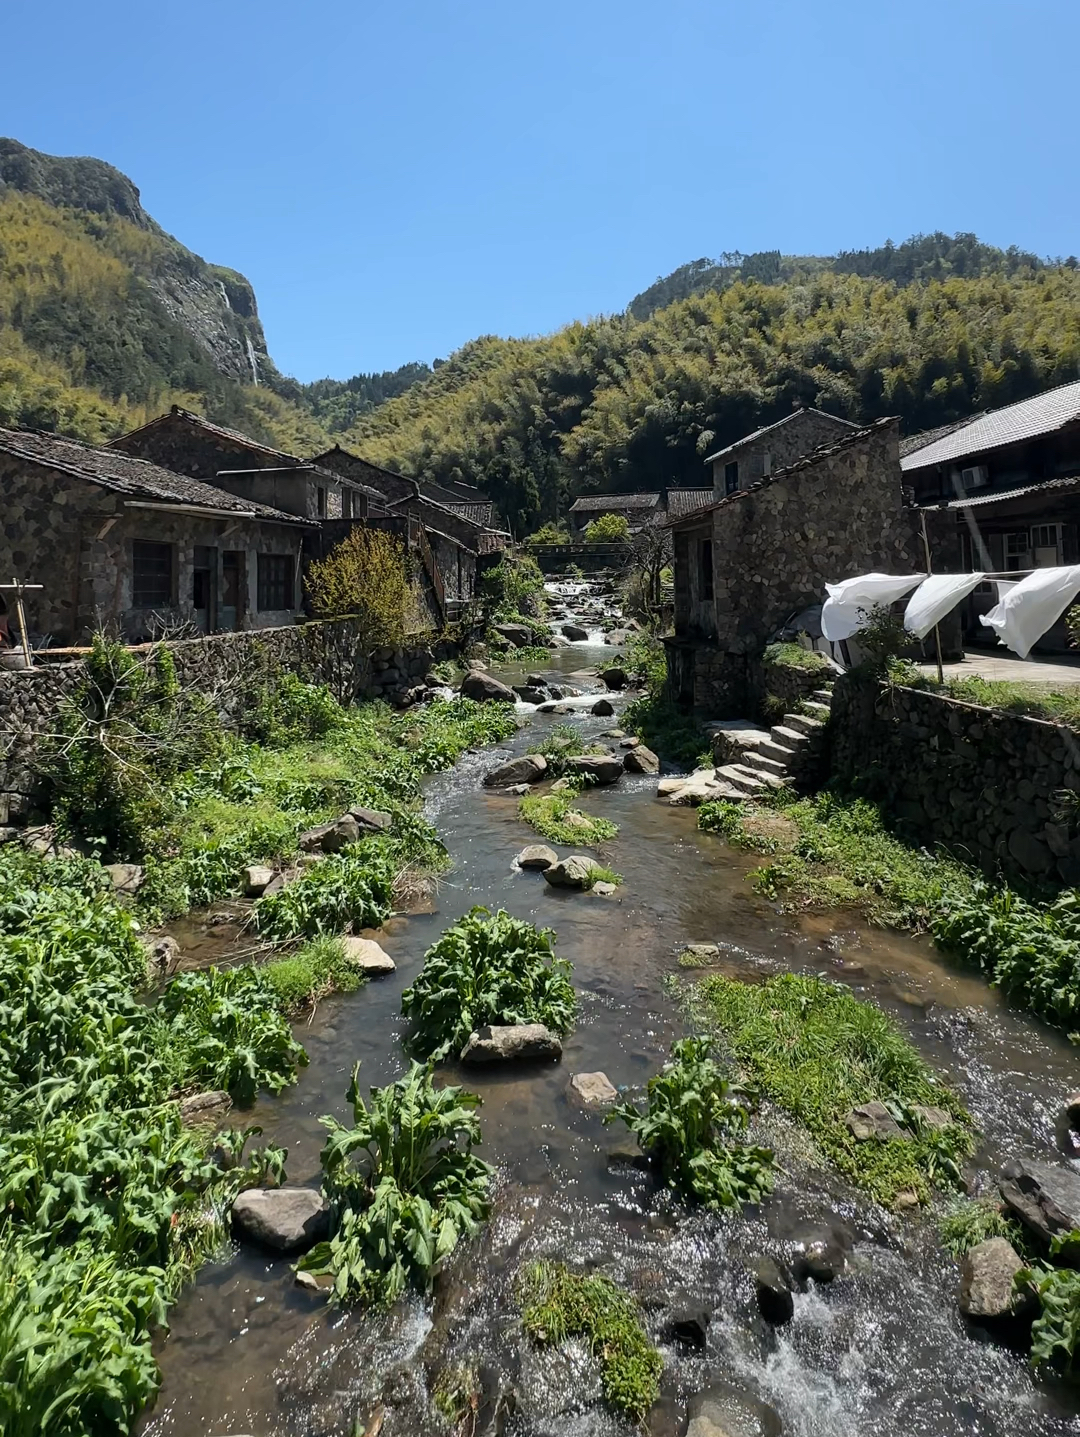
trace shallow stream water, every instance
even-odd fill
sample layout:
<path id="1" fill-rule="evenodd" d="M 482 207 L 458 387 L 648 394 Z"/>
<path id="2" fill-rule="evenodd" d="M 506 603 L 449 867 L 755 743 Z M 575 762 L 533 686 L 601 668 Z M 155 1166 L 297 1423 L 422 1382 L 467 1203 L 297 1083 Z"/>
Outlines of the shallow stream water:
<path id="1" fill-rule="evenodd" d="M 927 943 L 869 929 L 846 914 L 790 918 L 750 891 L 745 874 L 757 861 L 696 830 L 694 813 L 655 800 L 655 779 L 629 776 L 580 800 L 621 825 L 600 856 L 626 878 L 615 898 L 561 892 L 513 866 L 514 855 L 536 836 L 517 818 L 516 800 L 481 789 L 480 778 L 501 758 L 529 747 L 542 724 L 574 722 L 590 737 L 619 722 L 583 711 L 571 717 L 528 714 L 520 734 L 497 750 L 472 754 L 428 783 L 426 807 L 455 860 L 427 912 L 392 919 L 379 938 L 398 964 L 396 974 L 323 1003 L 300 1035 L 312 1059 L 295 1088 L 257 1104 L 250 1118 L 289 1150 L 289 1181 L 317 1183 L 322 1113 L 346 1116 L 345 1090 L 356 1059 L 366 1084 L 383 1084 L 405 1070 L 399 998 L 441 930 L 478 902 L 554 928 L 582 999 L 582 1016 L 559 1065 L 449 1074 L 482 1094 L 483 1153 L 499 1170 L 495 1215 L 484 1235 L 457 1255 L 433 1305 L 415 1300 L 382 1317 L 337 1314 L 293 1284 L 290 1263 L 238 1248 L 207 1268 L 174 1310 L 172 1332 L 161 1348 L 164 1386 L 143 1430 L 154 1437 L 345 1437 L 381 1417 L 383 1437 L 444 1432 L 426 1397 L 429 1380 L 445 1362 L 479 1358 L 517 1388 L 521 1404 L 506 1433 L 529 1437 L 594 1437 L 631 1431 L 599 1404 L 596 1370 L 581 1349 L 536 1352 L 520 1335 L 514 1282 L 524 1261 L 549 1254 L 579 1267 L 600 1265 L 637 1294 L 666 1361 L 661 1398 L 648 1427 L 656 1437 L 682 1432 L 687 1398 L 720 1381 L 771 1404 L 791 1437 L 933 1437 L 1080 1434 L 1080 1409 L 1069 1391 L 1033 1380 L 1024 1357 L 990 1344 L 965 1326 L 955 1307 L 956 1267 L 941 1253 L 930 1216 L 901 1219 L 876 1207 L 806 1159 L 789 1161 L 770 1200 L 743 1215 L 718 1217 L 674 1211 L 637 1169 L 610 1159 L 621 1133 L 570 1102 L 567 1085 L 574 1072 L 603 1070 L 617 1087 L 641 1088 L 685 1028 L 668 979 L 691 977 L 675 961 L 684 942 L 717 942 L 723 971 L 746 978 L 789 968 L 839 978 L 895 1016 L 929 1061 L 963 1092 L 985 1136 L 977 1164 L 987 1179 L 1011 1152 L 1052 1156 L 1054 1118 L 1063 1094 L 1078 1085 L 1074 1048 L 1003 1005 L 980 979 L 950 967 Z M 760 1254 L 822 1233 L 850 1250 L 847 1274 L 798 1298 L 794 1322 L 777 1332 L 757 1317 L 748 1265 Z M 613 655 L 593 637 L 556 652 L 545 667 L 553 681 L 598 688 L 583 672 Z M 664 1337 L 673 1314 L 683 1307 L 712 1313 L 705 1351 L 690 1351 Z M 519 669 L 497 671 L 519 683 Z M 221 940 L 206 936 L 204 956 Z"/>

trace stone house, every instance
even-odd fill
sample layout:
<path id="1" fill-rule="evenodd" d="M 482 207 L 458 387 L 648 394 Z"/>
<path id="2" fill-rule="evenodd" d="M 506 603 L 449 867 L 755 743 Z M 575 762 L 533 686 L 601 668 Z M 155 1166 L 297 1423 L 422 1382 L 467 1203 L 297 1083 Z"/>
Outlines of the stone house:
<path id="1" fill-rule="evenodd" d="M 591 522 L 606 514 L 615 514 L 626 518 L 631 533 L 638 532 L 663 516 L 662 496 L 658 491 L 641 493 L 599 494 L 584 495 L 576 499 L 569 511 L 569 519 L 571 538 L 579 538 Z"/>
<path id="2" fill-rule="evenodd" d="M 0 493 L 4 502 L 0 536 L 0 572 L 43 587 L 26 594 L 27 627 L 33 642 L 58 646 L 82 643 L 97 626 L 111 627 L 132 642 L 183 624 L 208 632 L 290 625 L 302 611 L 300 568 L 303 537 L 319 531 L 315 521 L 249 500 L 112 449 L 98 449 L 50 434 L 0 429 Z"/>
<path id="3" fill-rule="evenodd" d="M 859 427 L 852 422 L 816 409 L 801 408 L 708 456 L 704 462 L 711 467 L 713 497 L 719 499 L 755 483 L 822 445 L 835 443 Z"/>
<path id="4" fill-rule="evenodd" d="M 666 641 L 670 693 L 681 703 L 708 710 L 714 717 L 739 717 L 746 709 L 750 665 L 793 614 L 823 601 L 826 583 L 874 570 L 903 573 L 917 567 L 920 553 L 913 513 L 904 507 L 898 449 L 898 420 L 884 419 L 862 430 L 845 425 L 839 439 L 692 513 L 666 520 L 672 534 L 675 589 L 674 633 Z"/>
<path id="5" fill-rule="evenodd" d="M 1080 562 L 1080 381 L 1056 387 L 1042 395 L 901 441 L 901 469 L 919 507 L 940 521 L 932 558 L 935 569 L 1011 573 Z M 991 635 L 977 620 L 997 602 L 996 588 L 989 582 L 981 585 L 963 606 L 961 618 L 968 642 L 988 643 Z M 1063 651 L 1070 646 L 1061 621 L 1038 644 L 1039 651 Z"/>

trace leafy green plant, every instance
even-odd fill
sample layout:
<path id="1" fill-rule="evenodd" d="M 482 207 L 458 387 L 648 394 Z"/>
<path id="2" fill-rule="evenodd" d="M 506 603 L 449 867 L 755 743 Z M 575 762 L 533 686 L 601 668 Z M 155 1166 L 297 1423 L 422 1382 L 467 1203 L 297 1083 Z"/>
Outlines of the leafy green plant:
<path id="1" fill-rule="evenodd" d="M 630 543 L 630 532 L 628 520 L 623 514 L 604 513 L 588 524 L 581 536 L 586 544 L 603 544 Z"/>
<path id="2" fill-rule="evenodd" d="M 741 1141 L 748 1124 L 747 1108 L 738 1099 L 744 1096 L 730 1081 L 710 1055 L 711 1039 L 690 1037 L 673 1044 L 671 1061 L 647 1083 L 647 1106 L 643 1112 L 630 1102 L 615 1105 L 605 1116 L 604 1122 L 624 1121 L 649 1158 L 661 1181 L 685 1198 L 713 1209 L 757 1201 L 772 1188 L 772 1151 Z"/>
<path id="3" fill-rule="evenodd" d="M 623 711 L 621 723 L 626 730 L 639 736 L 646 745 L 663 758 L 684 767 L 697 767 L 702 756 L 708 747 L 706 734 L 699 721 L 679 708 L 665 696 L 662 690 L 652 690 L 647 694 L 632 700 Z M 712 766 L 711 757 L 705 757 L 704 766 Z"/>
<path id="4" fill-rule="evenodd" d="M 1044 1262 L 1018 1272 L 1013 1280 L 1017 1289 L 1032 1288 L 1039 1303 L 1039 1313 L 1032 1325 L 1031 1359 L 1034 1366 L 1051 1365 L 1069 1376 L 1075 1376 L 1077 1351 L 1080 1346 L 1080 1270 L 1051 1266 Z M 1051 1256 L 1057 1256 L 1068 1250 L 1075 1252 L 1080 1240 L 1080 1232 L 1074 1231 L 1056 1236 L 1051 1242 Z"/>
<path id="5" fill-rule="evenodd" d="M 259 934 L 276 940 L 344 933 L 351 928 L 378 927 L 391 915 L 395 869 L 391 853 L 382 839 L 366 839 L 318 861 L 278 892 L 257 899 L 252 912 Z"/>
<path id="6" fill-rule="evenodd" d="M 557 724 L 544 732 L 536 743 L 530 745 L 527 751 L 531 754 L 541 754 L 548 764 L 548 777 L 560 778 L 564 773 L 569 759 L 589 753 L 601 753 L 607 751 L 598 746 L 587 746 L 579 730 L 570 724 Z"/>
<path id="7" fill-rule="evenodd" d="M 332 992 L 354 991 L 364 982 L 362 973 L 348 960 L 340 937 L 325 935 L 308 942 L 294 954 L 267 962 L 258 970 L 274 993 L 277 1005 L 287 1017 L 295 1017 L 313 1008 L 321 998 Z"/>
<path id="8" fill-rule="evenodd" d="M 619 887 L 623 882 L 623 876 L 614 870 L 598 863 L 594 863 L 591 867 L 588 888 L 593 888 L 598 883 L 602 882 L 611 884 Z"/>
<path id="9" fill-rule="evenodd" d="M 825 672 L 831 668 L 825 655 L 813 650 L 804 649 L 798 642 L 777 642 L 767 646 L 762 655 L 761 662 L 766 667 L 776 667 L 791 668 L 810 673 Z"/>
<path id="10" fill-rule="evenodd" d="M 305 683 L 292 671 L 282 671 L 268 680 L 255 696 L 254 702 L 245 712 L 245 730 L 252 739 L 268 747 L 283 747 L 324 736 L 345 722 L 345 712 L 324 684 Z"/>
<path id="11" fill-rule="evenodd" d="M 522 1278 L 523 1322 L 526 1333 L 535 1341 L 556 1346 L 573 1337 L 581 1337 L 599 1362 L 602 1390 L 607 1403 L 633 1421 L 643 1423 L 658 1396 L 663 1363 L 660 1354 L 650 1343 L 634 1300 L 604 1274 L 577 1275 L 560 1262 L 539 1261 L 529 1265 Z"/>
<path id="12" fill-rule="evenodd" d="M 875 1005 L 858 1000 L 843 986 L 803 975 L 781 974 L 759 984 L 746 984 L 716 973 L 700 980 L 692 991 L 691 1006 L 704 1022 L 718 1027 L 739 1069 L 756 1088 L 806 1127 L 826 1156 L 845 1174 L 880 1201 L 891 1204 L 905 1190 L 926 1201 L 934 1184 L 955 1188 L 960 1182 L 960 1163 L 973 1149 L 973 1121 L 958 1097 L 933 1074 L 894 1023 Z M 849 1111 L 870 1101 L 884 1102 L 911 1135 L 858 1143 L 844 1121 Z M 939 1133 L 912 1119 L 912 1109 L 919 1105 L 942 1108 L 950 1117 L 950 1125 Z"/>
<path id="13" fill-rule="evenodd" d="M 543 590 L 544 580 L 536 560 L 530 555 L 505 553 L 498 563 L 488 569 L 481 575 L 478 586 L 488 622 L 524 622 L 529 624 L 542 614 L 544 609 Z"/>
<path id="14" fill-rule="evenodd" d="M 322 1152 L 323 1188 L 331 1207 L 331 1237 L 302 1258 L 300 1268 L 318 1275 L 333 1275 L 333 1299 L 339 1303 L 392 1303 L 411 1285 L 426 1292 L 461 1239 L 473 1235 L 490 1214 L 489 1186 L 493 1170 L 472 1152 L 481 1135 L 475 1112 L 481 1099 L 457 1087 L 434 1088 L 431 1067 L 413 1063 L 407 1075 L 388 1086 L 370 1089 L 370 1107 L 360 1095 L 356 1065 L 347 1096 L 353 1110 L 353 1125 L 347 1128 L 331 1116 L 320 1119 L 330 1134 Z"/>
<path id="15" fill-rule="evenodd" d="M 460 1050 L 472 1032 L 488 1024 L 503 1025 L 541 1023 L 557 1033 L 569 1032 L 577 1013 L 569 961 L 555 957 L 553 931 L 540 929 L 501 910 L 493 914 L 484 907 L 477 907 L 447 930 L 425 955 L 422 972 L 402 996 L 402 1013 L 414 1023 L 413 1042 L 419 1052 L 438 1060 Z"/>
<path id="16" fill-rule="evenodd" d="M 542 836 L 554 842 L 570 845 L 592 847 L 616 837 L 619 831 L 617 824 L 603 817 L 586 813 L 574 806 L 574 793 L 565 792 L 526 796 L 519 801 L 518 815 Z"/>
<path id="17" fill-rule="evenodd" d="M 1020 1253 L 1026 1251 L 1028 1244 L 1022 1225 L 1004 1211 L 1001 1204 L 990 1198 L 958 1198 L 947 1207 L 938 1224 L 942 1245 L 953 1257 L 960 1258 L 973 1247 L 986 1240 L 997 1237 L 1004 1238 Z"/>

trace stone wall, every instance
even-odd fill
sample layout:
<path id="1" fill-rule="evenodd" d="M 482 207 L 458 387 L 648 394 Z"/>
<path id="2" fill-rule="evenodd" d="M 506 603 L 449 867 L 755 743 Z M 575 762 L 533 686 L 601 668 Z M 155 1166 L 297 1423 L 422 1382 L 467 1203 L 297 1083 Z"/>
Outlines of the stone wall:
<path id="1" fill-rule="evenodd" d="M 992 875 L 1003 874 L 1006 878 L 1080 884 L 1080 823 L 1071 811 L 1071 797 L 1080 793 L 1080 733 L 1064 725 L 980 707 L 917 689 L 880 686 L 846 675 L 835 684 L 830 725 L 831 770 L 834 777 L 880 798 L 901 829 L 918 843 L 944 845 Z"/>
<path id="2" fill-rule="evenodd" d="M 800 703 L 810 698 L 813 693 L 835 677 L 835 671 L 831 665 L 823 665 L 812 669 L 785 662 L 768 662 L 764 657 L 748 665 L 748 691 L 751 707 L 750 715 L 769 725 L 779 722 L 783 713 L 795 711 Z"/>
<path id="3" fill-rule="evenodd" d="M 722 453 L 712 464 L 712 484 L 717 497 L 723 497 L 726 491 L 726 465 L 738 462 L 738 488 L 744 488 L 764 476 L 764 458 L 768 456 L 769 472 L 777 471 L 821 445 L 834 443 L 856 428 L 849 422 L 819 410 L 805 409 L 768 428 L 766 433 L 749 436 Z"/>
<path id="4" fill-rule="evenodd" d="M 422 680 L 434 661 L 456 656 L 461 646 L 454 638 L 441 638 L 432 644 L 424 635 L 408 639 L 403 646 L 379 648 L 369 657 L 359 646 L 358 620 L 348 618 L 253 632 L 237 632 L 169 643 L 180 684 L 211 696 L 226 727 L 235 727 L 252 691 L 282 671 L 294 672 L 306 682 L 325 683 L 345 706 L 369 697 L 391 699 Z M 25 812 L 36 792 L 35 764 L 44 737 L 57 731 L 57 716 L 63 701 L 75 693 L 84 673 L 81 661 L 41 666 L 29 672 L 0 670 L 0 823 Z"/>

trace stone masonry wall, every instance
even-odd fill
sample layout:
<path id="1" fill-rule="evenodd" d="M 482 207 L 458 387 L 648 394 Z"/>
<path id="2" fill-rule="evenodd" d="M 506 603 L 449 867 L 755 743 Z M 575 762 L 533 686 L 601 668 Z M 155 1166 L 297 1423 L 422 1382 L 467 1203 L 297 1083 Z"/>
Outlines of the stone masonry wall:
<path id="1" fill-rule="evenodd" d="M 873 685 L 847 675 L 835 683 L 830 724 L 831 767 L 834 778 L 857 784 L 882 801 L 899 825 L 915 840 L 930 845 L 940 842 L 992 875 L 1003 874 L 1006 878 L 1080 884 L 1080 825 L 1071 812 L 1070 797 L 1080 793 L 1080 733 L 1064 725 L 980 707 L 921 690 Z"/>
<path id="2" fill-rule="evenodd" d="M 358 644 L 358 620 L 347 618 L 252 632 L 238 632 L 170 643 L 179 682 L 213 697 L 225 726 L 235 727 L 251 691 L 282 670 L 294 672 L 306 682 L 325 683 L 343 705 L 378 697 L 391 699 L 404 690 L 421 682 L 435 660 L 455 656 L 459 646 L 448 638 L 431 645 L 425 637 L 410 638 L 403 646 L 379 648 L 369 657 Z M 29 672 L 0 670 L 0 824 L 25 813 L 37 790 L 36 763 L 44 738 L 56 732 L 58 711 L 82 681 L 83 665 L 79 662 L 40 666 Z"/>
<path id="3" fill-rule="evenodd" d="M 768 454 L 772 473 L 786 466 L 821 445 L 833 443 L 854 431 L 851 424 L 824 411 L 804 409 L 759 437 L 749 436 L 712 463 L 712 478 L 714 490 L 719 497 L 725 494 L 725 470 L 728 463 L 739 463 L 739 489 L 754 481 L 752 461 Z M 761 478 L 760 469 L 756 477 Z"/>

